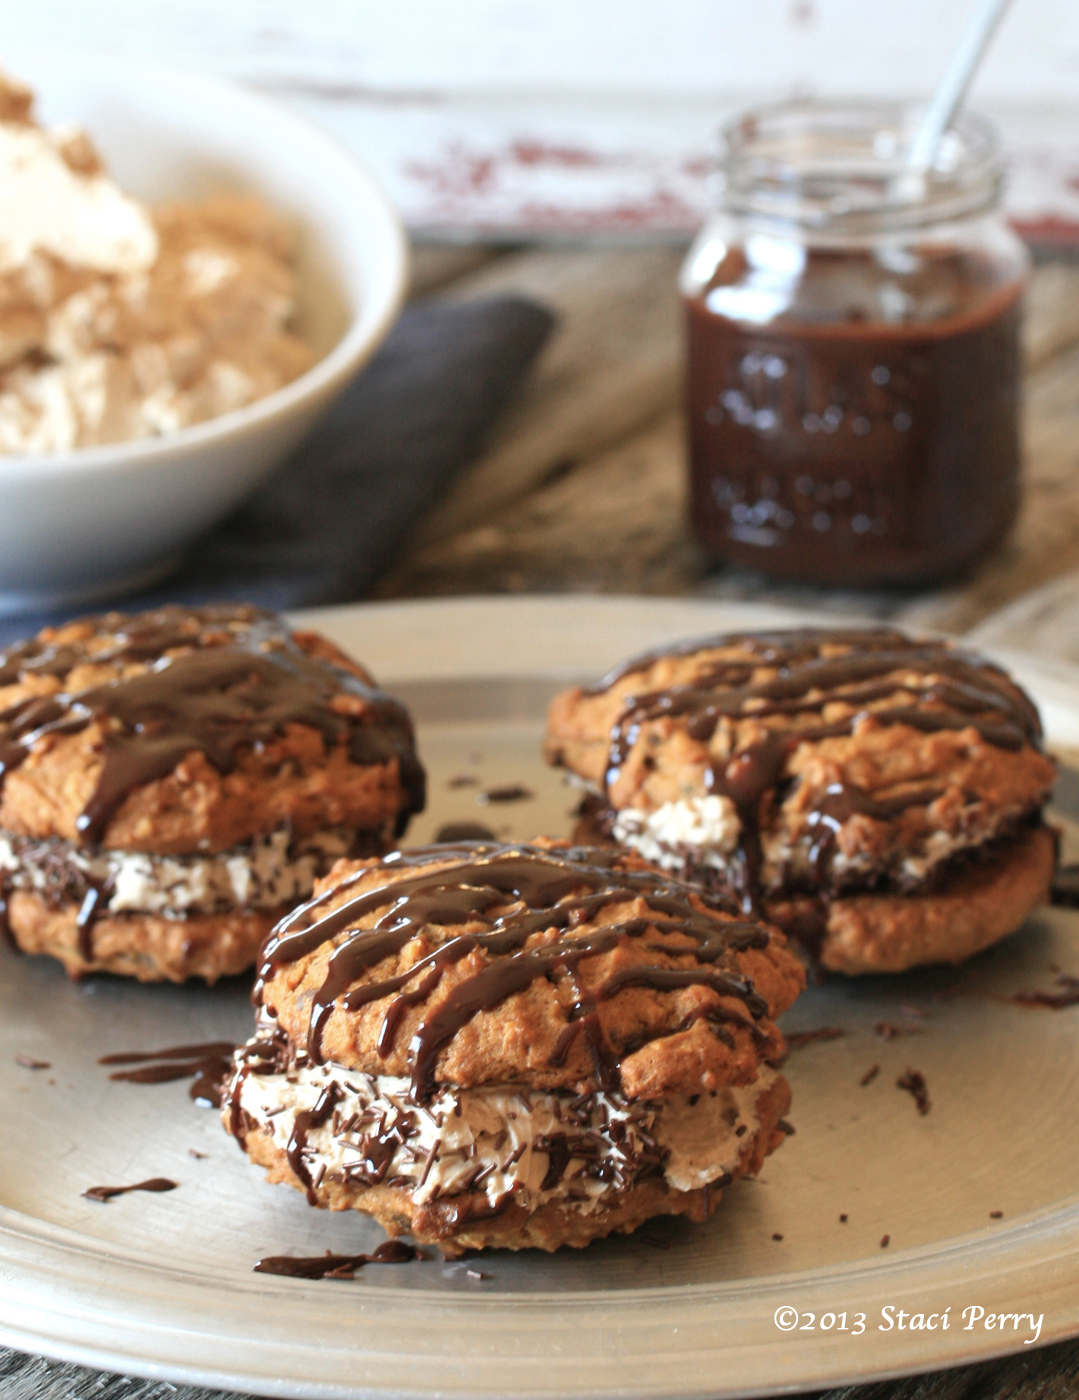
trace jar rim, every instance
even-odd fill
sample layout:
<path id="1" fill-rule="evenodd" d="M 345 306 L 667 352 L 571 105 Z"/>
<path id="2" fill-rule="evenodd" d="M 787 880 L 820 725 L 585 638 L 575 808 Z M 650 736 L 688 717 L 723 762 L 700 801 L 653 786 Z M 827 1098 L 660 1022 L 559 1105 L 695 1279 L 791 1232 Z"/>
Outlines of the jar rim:
<path id="1" fill-rule="evenodd" d="M 722 204 L 732 212 L 823 231 L 852 234 L 941 222 L 986 210 L 999 202 L 1003 178 L 1001 148 L 995 127 L 984 117 L 964 110 L 944 135 L 933 167 L 920 177 L 909 178 L 904 163 L 925 105 L 897 100 L 849 99 L 802 99 L 751 108 L 721 127 Z"/>

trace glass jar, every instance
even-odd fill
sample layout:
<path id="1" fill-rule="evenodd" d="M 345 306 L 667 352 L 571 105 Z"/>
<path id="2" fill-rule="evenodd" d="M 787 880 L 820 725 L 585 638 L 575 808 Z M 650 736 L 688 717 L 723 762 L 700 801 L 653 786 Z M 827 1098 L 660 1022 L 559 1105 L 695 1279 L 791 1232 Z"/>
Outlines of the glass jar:
<path id="1" fill-rule="evenodd" d="M 783 578 L 846 586 L 922 584 L 960 572 L 988 553 L 1014 520 L 1019 498 L 1020 315 L 1029 256 L 1000 213 L 1002 162 L 993 128 L 969 114 L 945 135 L 935 167 L 924 177 L 905 175 L 902 162 L 917 123 L 917 111 L 897 104 L 794 103 L 750 113 L 725 129 L 723 208 L 697 236 L 680 278 L 688 331 L 688 405 L 693 529 L 712 554 Z"/>

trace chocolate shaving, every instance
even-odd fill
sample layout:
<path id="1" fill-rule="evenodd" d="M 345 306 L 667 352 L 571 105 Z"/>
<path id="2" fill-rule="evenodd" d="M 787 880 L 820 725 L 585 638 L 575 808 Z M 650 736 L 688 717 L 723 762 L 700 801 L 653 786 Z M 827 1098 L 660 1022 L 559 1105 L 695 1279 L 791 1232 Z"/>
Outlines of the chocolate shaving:
<path id="1" fill-rule="evenodd" d="M 1017 1004 L 1029 1007 L 1058 1010 L 1079 1004 L 1079 977 L 1062 974 L 1055 979 L 1062 990 L 1055 992 L 1048 992 L 1037 990 L 1022 991 L 1012 995 L 1011 1000 Z"/>
<path id="2" fill-rule="evenodd" d="M 483 804 L 506 803 L 530 800 L 535 796 L 533 791 L 519 784 L 512 784 L 485 790 L 477 795 L 477 801 Z"/>
<path id="3" fill-rule="evenodd" d="M 21 1067 L 33 1070 L 43 1070 L 52 1068 L 51 1062 L 36 1059 L 27 1055 L 20 1053 L 16 1053 L 14 1057 L 14 1062 Z"/>
<path id="4" fill-rule="evenodd" d="M 844 1029 L 837 1027 L 826 1026 L 800 1032 L 792 1032 L 785 1035 L 788 1053 L 792 1052 L 814 1042 L 827 1042 L 843 1037 L 846 1033 Z"/>
<path id="5" fill-rule="evenodd" d="M 860 1081 L 860 1085 L 864 1087 L 870 1084 L 880 1074 L 880 1064 L 874 1064 L 865 1072 Z"/>

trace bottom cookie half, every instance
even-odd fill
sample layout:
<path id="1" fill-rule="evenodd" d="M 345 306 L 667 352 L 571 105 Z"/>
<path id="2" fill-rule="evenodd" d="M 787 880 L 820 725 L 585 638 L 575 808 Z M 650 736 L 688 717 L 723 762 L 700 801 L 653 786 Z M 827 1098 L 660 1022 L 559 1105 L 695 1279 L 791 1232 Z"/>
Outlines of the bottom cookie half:
<path id="1" fill-rule="evenodd" d="M 848 974 L 895 973 L 926 964 L 959 964 L 1016 931 L 1034 908 L 1047 901 L 1056 860 L 1056 841 L 1050 829 L 1038 826 L 1017 839 L 1001 844 L 985 861 L 961 866 L 930 891 L 914 894 L 879 892 L 845 895 L 826 900 L 807 898 L 765 901 L 765 915 L 810 951 L 825 969 Z"/>
<path id="2" fill-rule="evenodd" d="M 91 973 L 108 972 L 147 982 L 160 981 L 180 982 L 197 977 L 209 983 L 244 972 L 255 960 L 259 947 L 286 909 L 231 911 L 215 914 L 189 914 L 178 917 L 136 912 L 103 915 L 94 920 L 89 954 L 84 930 L 79 927 L 79 906 L 69 903 L 55 907 L 47 898 L 32 892 L 15 890 L 7 898 L 7 931 L 10 941 L 25 954 L 47 954 L 59 960 L 70 976 L 78 978 Z"/>
<path id="3" fill-rule="evenodd" d="M 453 1258 L 470 1249 L 582 1247 L 609 1234 L 632 1232 L 651 1217 L 680 1214 L 699 1222 L 711 1216 L 722 1190 L 743 1175 L 754 1174 L 784 1139 L 791 1092 L 783 1076 L 765 1069 L 753 1085 L 668 1103 L 630 1104 L 616 1095 L 544 1094 L 506 1086 L 490 1090 L 446 1091 L 424 1108 L 407 1100 L 407 1081 L 372 1078 L 330 1066 L 267 1074 L 242 1063 L 226 1097 L 224 1119 L 253 1162 L 267 1169 L 268 1180 L 304 1190 L 313 1205 L 333 1210 L 355 1209 L 373 1217 L 392 1236 L 407 1234 Z"/>

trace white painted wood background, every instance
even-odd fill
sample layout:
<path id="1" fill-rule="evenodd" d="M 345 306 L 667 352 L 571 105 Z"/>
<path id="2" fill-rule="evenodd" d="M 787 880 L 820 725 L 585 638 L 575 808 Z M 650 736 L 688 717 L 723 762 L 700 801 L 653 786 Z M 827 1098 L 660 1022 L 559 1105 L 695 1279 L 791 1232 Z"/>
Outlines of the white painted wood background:
<path id="1" fill-rule="evenodd" d="M 708 178 L 717 124 L 740 106 L 795 94 L 924 94 L 930 91 L 973 0 L 341 0 L 6 0 L 0 0 L 0 60 L 13 64 L 22 45 L 123 52 L 214 71 L 260 86 L 308 112 L 351 144 L 382 177 L 413 228 L 456 236 L 528 232 L 683 235 L 698 223 L 709 202 Z M 1043 241 L 1079 239 L 1079 0 L 1016 0 L 973 92 L 973 103 L 999 121 L 1014 172 L 1007 201 L 1013 217 Z"/>

